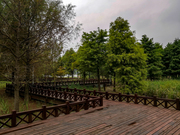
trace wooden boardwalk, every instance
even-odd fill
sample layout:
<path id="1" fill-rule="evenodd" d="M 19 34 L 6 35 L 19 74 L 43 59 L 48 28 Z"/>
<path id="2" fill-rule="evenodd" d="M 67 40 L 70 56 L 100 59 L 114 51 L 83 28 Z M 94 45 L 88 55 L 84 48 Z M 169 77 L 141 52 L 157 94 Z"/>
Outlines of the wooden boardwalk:
<path id="1" fill-rule="evenodd" d="M 150 135 L 152 134 L 157 135 L 161 135 L 165 134 L 172 135 L 172 134 L 176 135 L 180 134 L 180 111 L 154 107 L 142 105 L 127 103 L 111 101 L 104 100 L 104 106 L 102 107 L 92 108 L 88 110 L 84 110 L 77 113 L 74 113 L 67 115 L 42 121 L 35 122 L 31 124 L 27 124 L 18 126 L 14 128 L 0 130 L 0 134 L 4 133 L 10 135 L 22 135 L 20 134 L 29 135 L 45 134 L 48 135 L 59 135 L 57 134 L 67 135 L 114 135 L 118 134 L 123 135 L 146 135 L 146 134 Z"/>

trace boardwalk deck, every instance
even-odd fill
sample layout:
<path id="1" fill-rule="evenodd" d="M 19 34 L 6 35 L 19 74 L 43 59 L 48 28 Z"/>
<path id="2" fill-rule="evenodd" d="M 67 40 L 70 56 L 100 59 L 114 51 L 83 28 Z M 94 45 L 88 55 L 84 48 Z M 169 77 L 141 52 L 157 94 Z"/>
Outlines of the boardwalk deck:
<path id="1" fill-rule="evenodd" d="M 58 117 L 47 120 L 36 122 L 32 124 L 21 125 L 17 127 L 0 131 L 0 134 L 3 133 L 10 135 L 15 135 L 13 134 L 19 135 L 24 134 L 28 135 L 46 134 L 55 135 L 59 134 L 66 135 L 87 135 L 85 134 L 92 135 L 114 135 L 118 134 L 127 135 L 133 134 L 134 135 L 143 135 L 147 134 L 151 135 L 152 134 L 156 135 L 160 134 L 161 135 L 166 134 L 170 135 L 175 134 L 180 134 L 180 111 L 154 107 L 142 105 L 127 103 L 117 102 L 104 100 L 104 106 L 90 109 L 86 111 L 84 110 L 77 113 L 71 113 L 73 114 Z"/>

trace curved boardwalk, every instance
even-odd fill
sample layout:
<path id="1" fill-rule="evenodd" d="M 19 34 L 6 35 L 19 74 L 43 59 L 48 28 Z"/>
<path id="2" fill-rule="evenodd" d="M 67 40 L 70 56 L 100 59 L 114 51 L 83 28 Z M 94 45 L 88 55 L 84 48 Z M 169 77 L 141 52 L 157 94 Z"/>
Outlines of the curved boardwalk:
<path id="1" fill-rule="evenodd" d="M 104 106 L 90 109 L 86 111 L 84 110 L 77 113 L 73 113 L 69 115 L 63 116 L 33 123 L 28 125 L 21 125 L 17 127 L 0 131 L 0 135 L 3 132 L 10 135 L 14 134 L 19 135 L 23 134 L 28 135 L 46 134 L 55 135 L 59 134 L 66 135 L 87 135 L 85 134 L 92 135 L 114 135 L 118 134 L 125 135 L 125 134 L 132 135 L 130 134 L 137 135 L 143 135 L 147 134 L 152 135 L 150 134 L 158 135 L 165 134 L 172 135 L 172 134 L 176 135 L 180 134 L 180 111 L 167 109 L 135 104 L 118 102 L 104 100 Z M 9 130 L 9 133 L 5 132 Z"/>

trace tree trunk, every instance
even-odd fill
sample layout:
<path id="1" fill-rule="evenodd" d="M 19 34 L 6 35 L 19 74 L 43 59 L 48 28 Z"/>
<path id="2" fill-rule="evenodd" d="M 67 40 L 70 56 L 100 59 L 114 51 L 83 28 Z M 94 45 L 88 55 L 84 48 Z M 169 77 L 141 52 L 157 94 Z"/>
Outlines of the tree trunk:
<path id="1" fill-rule="evenodd" d="M 99 72 L 99 68 L 98 66 L 97 71 L 98 83 L 98 90 L 101 91 L 100 84 L 100 76 Z"/>
<path id="2" fill-rule="evenodd" d="M 73 72 L 72 70 L 72 80 L 73 78 L 74 70 Z"/>
<path id="3" fill-rule="evenodd" d="M 20 73 L 19 58 L 16 58 L 15 61 L 15 67 L 14 76 L 15 74 L 14 81 L 14 110 L 18 112 L 19 112 L 19 96 L 20 82 L 19 80 L 21 79 L 19 77 Z M 19 47 L 17 44 L 16 49 L 17 56 L 19 53 Z"/>
<path id="4" fill-rule="evenodd" d="M 26 55 L 26 73 L 25 86 L 24 100 L 24 103 L 27 104 L 29 103 L 29 87 L 30 73 L 30 55 L 29 57 L 30 53 L 29 55 L 30 52 L 29 47 L 28 47 Z"/>
<path id="5" fill-rule="evenodd" d="M 85 72 L 83 72 L 83 83 L 85 87 Z"/>
<path id="6" fill-rule="evenodd" d="M 115 84 L 116 78 L 116 73 L 114 73 L 114 87 L 113 91 L 115 92 L 116 91 L 115 86 L 116 82 Z"/>

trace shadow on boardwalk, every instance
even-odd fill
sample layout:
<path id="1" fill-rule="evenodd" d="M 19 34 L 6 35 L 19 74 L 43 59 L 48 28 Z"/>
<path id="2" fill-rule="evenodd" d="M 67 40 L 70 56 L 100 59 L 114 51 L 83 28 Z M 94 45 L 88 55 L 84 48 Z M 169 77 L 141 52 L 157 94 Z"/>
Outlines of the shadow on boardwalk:
<path id="1" fill-rule="evenodd" d="M 14 134 L 18 135 L 25 134 L 33 135 L 42 134 L 46 134 L 55 135 L 60 134 L 64 135 L 68 134 L 73 135 L 86 135 L 84 134 L 93 135 L 100 134 L 105 135 L 105 134 L 109 135 L 120 134 L 131 134 L 135 135 L 148 134 L 170 134 L 168 135 L 176 134 L 180 134 L 180 111 L 167 109 L 135 104 L 124 103 L 104 100 L 104 106 L 90 109 L 86 111 L 84 110 L 77 113 L 73 113 L 69 115 L 61 116 L 59 117 L 24 125 L 13 128 L 0 131 L 0 134 L 4 133 L 7 134 Z"/>

